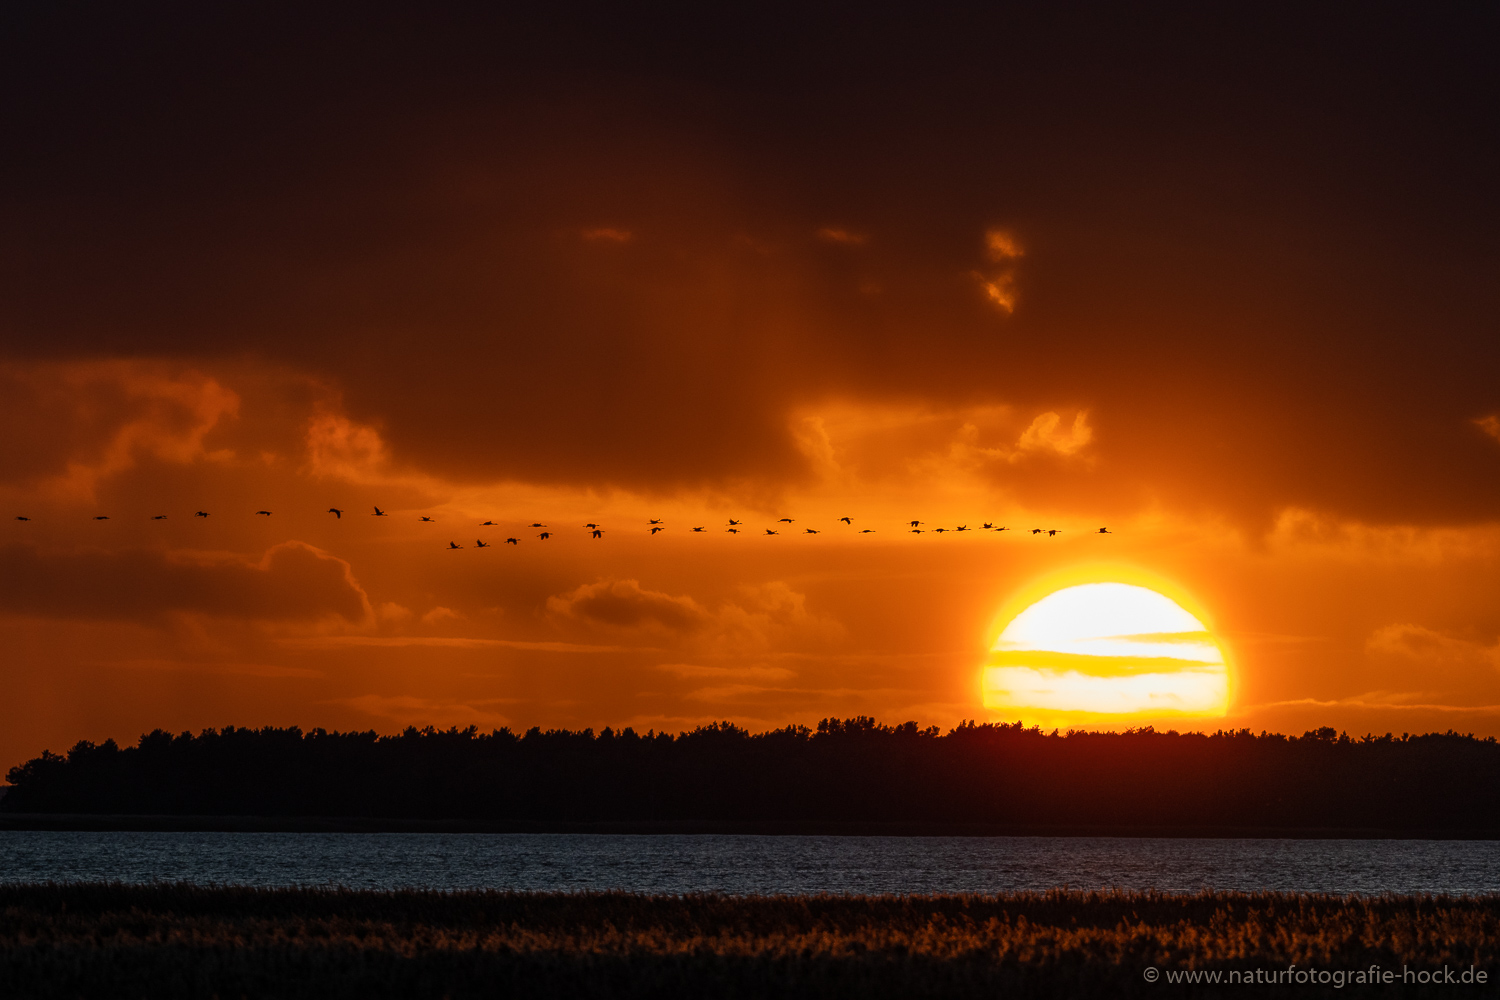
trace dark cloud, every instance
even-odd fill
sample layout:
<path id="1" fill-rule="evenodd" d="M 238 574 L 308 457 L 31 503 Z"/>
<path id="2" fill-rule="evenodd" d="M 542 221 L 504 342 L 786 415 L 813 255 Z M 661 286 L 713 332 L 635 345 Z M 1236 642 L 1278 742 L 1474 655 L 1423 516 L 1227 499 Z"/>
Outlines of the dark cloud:
<path id="1" fill-rule="evenodd" d="M 577 620 L 590 624 L 618 628 L 656 628 L 679 634 L 691 633 L 705 627 L 710 621 L 710 614 L 689 596 L 675 597 L 664 593 L 643 589 L 637 580 L 615 580 L 582 585 L 565 594 L 548 598 L 547 611 L 556 617 Z"/>
<path id="2" fill-rule="evenodd" d="M 530 14 L 461 4 L 343 11 L 275 3 L 228 9 L 149 4 L 10 7 L 0 25 L 0 124 L 11 139 L 0 159 L 0 337 L 12 357 L 260 358 L 340 388 L 351 416 L 379 427 L 396 460 L 454 479 L 513 479 L 649 489 L 794 480 L 808 471 L 787 427 L 787 410 L 832 397 L 962 406 L 1004 402 L 1035 412 L 1089 409 L 1101 460 L 1093 467 L 999 477 L 1032 503 L 1205 506 L 1253 519 L 1292 503 L 1378 520 L 1475 520 L 1492 516 L 1500 465 L 1470 421 L 1500 409 L 1494 341 L 1497 159 L 1494 11 L 1401 6 L 1355 12 L 1268 6 L 888 9 L 835 10 L 577 6 Z M 1007 270 L 1014 314 L 994 308 L 976 274 L 995 282 L 986 233 L 1000 228 L 1026 249 Z M 17 466 L 45 468 L 48 457 L 18 453 Z"/>
<path id="3" fill-rule="evenodd" d="M 174 612 L 266 621 L 313 621 L 333 616 L 357 623 L 370 615 L 366 598 L 346 562 L 299 542 L 286 542 L 271 548 L 259 562 L 189 553 L 168 553 L 143 549 L 116 551 L 51 551 L 23 543 L 0 547 L 0 604 L 8 614 L 56 618 L 149 621 Z"/>

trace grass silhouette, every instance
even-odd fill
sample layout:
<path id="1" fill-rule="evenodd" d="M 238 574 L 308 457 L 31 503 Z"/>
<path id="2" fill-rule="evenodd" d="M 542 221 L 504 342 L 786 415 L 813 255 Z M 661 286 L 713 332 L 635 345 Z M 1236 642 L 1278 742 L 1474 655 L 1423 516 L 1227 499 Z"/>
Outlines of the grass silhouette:
<path id="1" fill-rule="evenodd" d="M 48 997 L 786 997 L 1207 996 L 1214 989 L 1145 982 L 1144 969 L 1366 968 L 1375 965 L 1397 972 L 1397 983 L 1361 993 L 1424 995 L 1425 988 L 1400 984 L 1402 966 L 1492 969 L 1500 943 L 1500 900 L 1462 897 L 1347 897 L 1293 894 L 1072 892 L 923 896 L 644 896 L 625 893 L 381 892 L 323 888 L 256 888 L 72 883 L 0 885 L 0 996 Z"/>

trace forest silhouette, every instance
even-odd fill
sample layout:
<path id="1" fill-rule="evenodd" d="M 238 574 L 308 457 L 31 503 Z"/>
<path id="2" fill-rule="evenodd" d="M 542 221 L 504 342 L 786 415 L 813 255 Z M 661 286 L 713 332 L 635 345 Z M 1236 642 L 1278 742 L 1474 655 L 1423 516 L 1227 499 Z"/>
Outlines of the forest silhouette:
<path id="1" fill-rule="evenodd" d="M 755 734 L 726 722 L 682 732 L 496 730 L 411 728 L 397 735 L 283 728 L 205 730 L 197 735 L 152 731 L 132 747 L 79 742 L 64 755 L 48 752 L 8 771 L 11 788 L 0 804 L 5 813 L 379 818 L 527 823 L 840 823 L 872 826 L 1226 830 L 1373 830 L 1460 834 L 1500 830 L 1500 743 L 1457 733 L 1352 738 L 1327 727 L 1295 737 L 1241 730 L 1209 734 L 1154 731 L 1048 733 L 1019 724 L 963 723 L 948 732 L 858 717 Z"/>

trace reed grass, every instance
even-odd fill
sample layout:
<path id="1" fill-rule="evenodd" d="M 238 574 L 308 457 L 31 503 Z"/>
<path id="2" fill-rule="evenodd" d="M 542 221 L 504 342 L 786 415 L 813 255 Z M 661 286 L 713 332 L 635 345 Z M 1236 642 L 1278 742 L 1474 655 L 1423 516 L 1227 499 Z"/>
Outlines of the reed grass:
<path id="1" fill-rule="evenodd" d="M 453 997 L 909 997 L 1246 996 L 1246 987 L 1188 988 L 1144 981 L 1143 969 L 1364 968 L 1449 967 L 1500 971 L 1500 899 L 1461 897 L 1345 897 L 1272 893 L 1047 892 L 998 895 L 748 897 L 404 891 L 71 883 L 0 885 L 0 997 Z M 1389 987 L 1273 988 L 1298 995 L 1424 995 L 1428 990 L 1399 983 Z M 1455 996 L 1452 986 L 1429 991 Z"/>

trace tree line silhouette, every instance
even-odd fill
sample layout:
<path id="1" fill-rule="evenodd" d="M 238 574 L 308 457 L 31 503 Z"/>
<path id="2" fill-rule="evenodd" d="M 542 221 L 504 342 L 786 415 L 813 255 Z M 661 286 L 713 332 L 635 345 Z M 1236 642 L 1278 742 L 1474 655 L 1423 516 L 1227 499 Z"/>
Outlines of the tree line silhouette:
<path id="1" fill-rule="evenodd" d="M 726 721 L 678 734 L 624 731 L 409 729 L 398 735 L 285 728 L 203 730 L 199 735 L 152 731 L 130 747 L 81 741 L 65 754 L 46 753 L 10 770 L 0 809 L 12 813 L 235 815 L 546 822 L 816 822 L 912 825 L 974 824 L 1018 828 L 1182 828 L 1373 829 L 1451 832 L 1500 831 L 1500 743 L 1457 733 L 1352 738 L 1327 727 L 1295 737 L 1241 730 L 1205 734 L 1154 731 L 1048 733 L 1022 724 L 963 723 L 946 733 L 911 722 L 893 726 L 858 717 L 753 734 Z"/>

